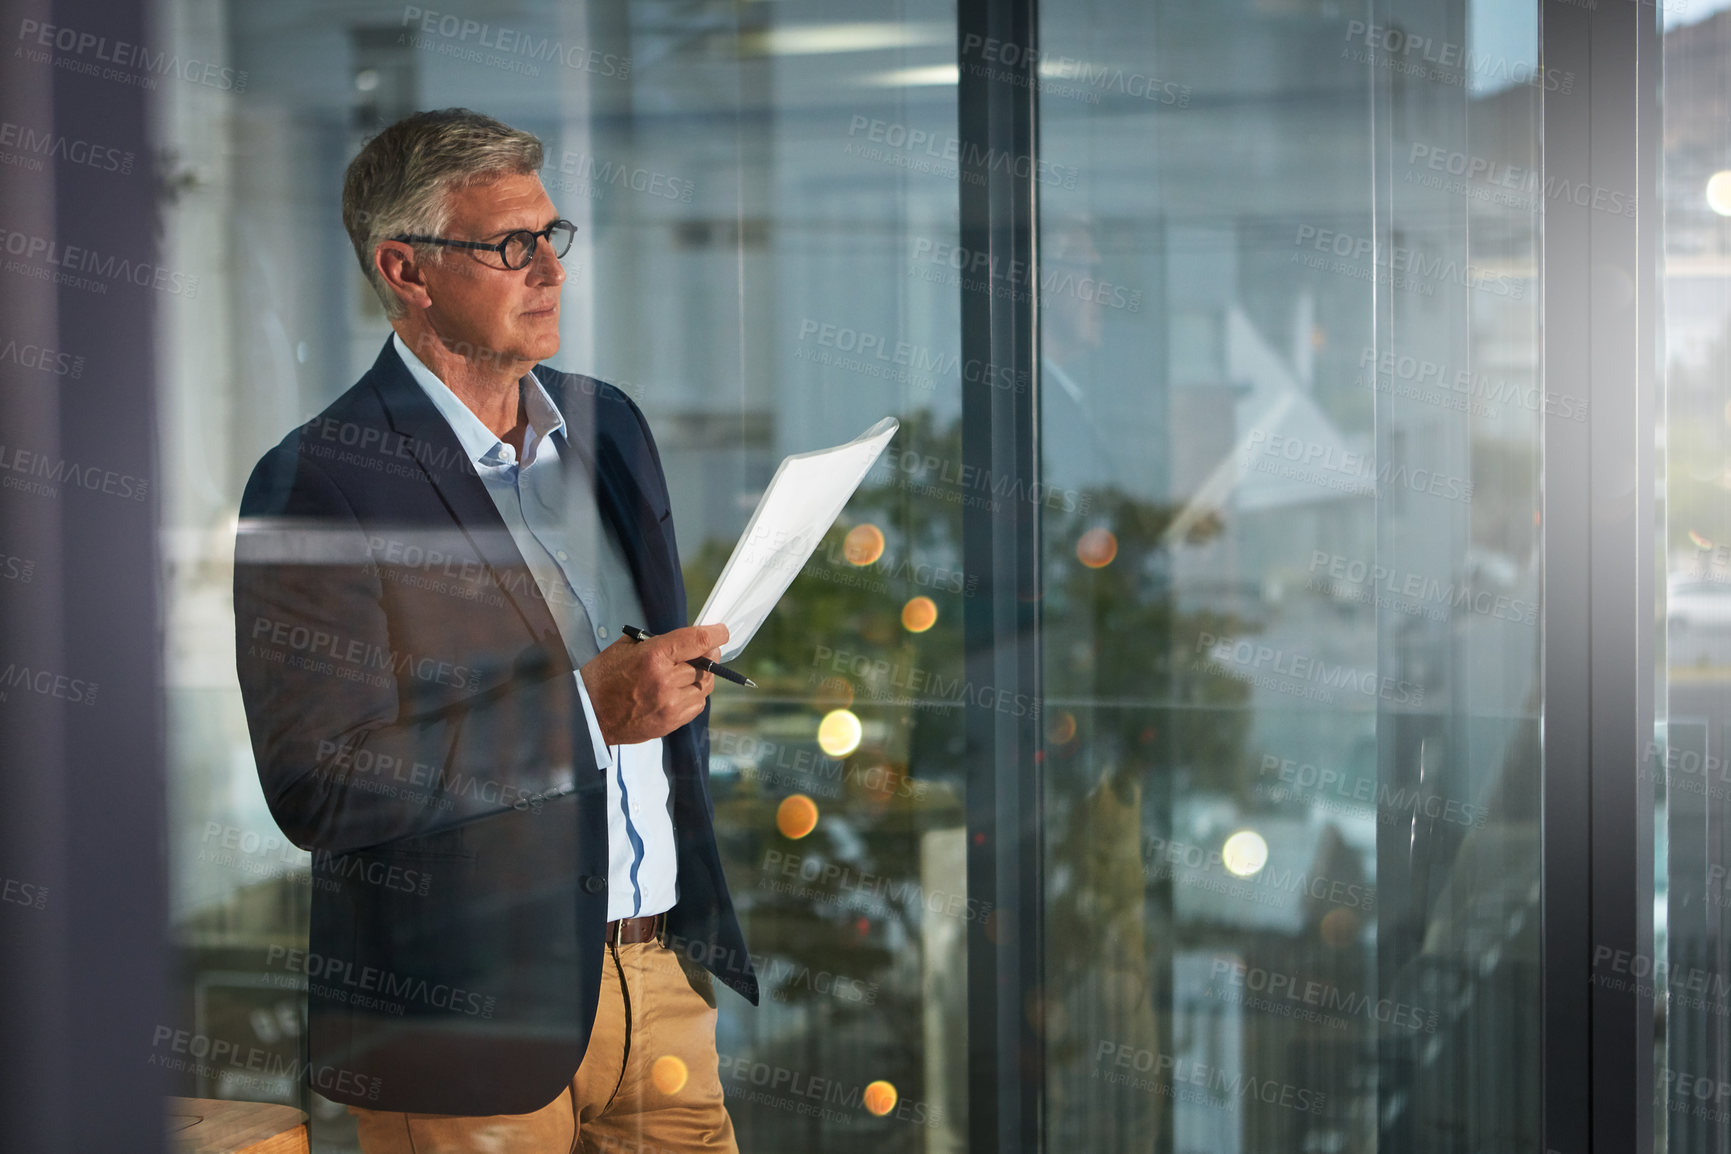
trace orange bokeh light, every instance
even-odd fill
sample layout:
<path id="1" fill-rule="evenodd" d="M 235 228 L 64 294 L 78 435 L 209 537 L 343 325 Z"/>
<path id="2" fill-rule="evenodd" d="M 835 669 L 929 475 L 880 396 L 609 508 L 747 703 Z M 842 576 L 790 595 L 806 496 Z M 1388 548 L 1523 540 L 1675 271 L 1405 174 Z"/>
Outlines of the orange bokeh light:
<path id="1" fill-rule="evenodd" d="M 1357 939 L 1361 931 L 1360 919 L 1354 911 L 1344 908 L 1337 908 L 1322 917 L 1319 928 L 1324 942 L 1332 948 L 1343 949 L 1353 944 Z"/>
<path id="2" fill-rule="evenodd" d="M 876 562 L 882 555 L 885 549 L 885 537 L 881 530 L 870 522 L 855 527 L 847 533 L 843 543 L 843 555 L 850 564 L 863 567 Z"/>
<path id="3" fill-rule="evenodd" d="M 1077 544 L 1076 551 L 1078 558 L 1083 565 L 1092 569 L 1102 568 L 1111 563 L 1118 553 L 1118 541 L 1112 532 L 1104 528 L 1094 528 L 1083 533 Z"/>
<path id="4" fill-rule="evenodd" d="M 851 683 L 845 677 L 833 676 L 824 679 L 817 688 L 815 700 L 818 707 L 826 712 L 836 709 L 845 709 L 851 707 L 855 699 L 855 692 Z"/>
<path id="5" fill-rule="evenodd" d="M 934 601 L 930 598 L 922 595 L 910 599 L 904 606 L 901 613 L 901 622 L 904 628 L 911 632 L 920 633 L 927 631 L 936 623 L 938 611 Z"/>
<path id="6" fill-rule="evenodd" d="M 681 1058 L 673 1055 L 665 1055 L 660 1057 L 652 1064 L 651 1079 L 657 1090 L 666 1095 L 675 1095 L 685 1086 L 688 1079 L 688 1068 Z"/>
<path id="7" fill-rule="evenodd" d="M 894 1108 L 899 1098 L 898 1092 L 892 1083 L 885 1080 L 875 1080 L 866 1087 L 863 1094 L 863 1103 L 872 1114 L 882 1117 Z"/>
<path id="8" fill-rule="evenodd" d="M 818 808 L 811 798 L 802 794 L 793 794 L 782 800 L 777 809 L 776 820 L 778 830 L 787 838 L 797 840 L 810 834 L 817 824 L 819 813 Z"/>

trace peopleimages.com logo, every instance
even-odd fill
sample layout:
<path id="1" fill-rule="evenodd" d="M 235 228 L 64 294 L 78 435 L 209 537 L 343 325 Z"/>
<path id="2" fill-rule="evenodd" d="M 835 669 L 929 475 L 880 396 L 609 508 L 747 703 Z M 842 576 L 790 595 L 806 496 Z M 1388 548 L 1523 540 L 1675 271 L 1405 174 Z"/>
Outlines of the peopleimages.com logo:
<path id="1" fill-rule="evenodd" d="M 52 349 L 43 345 L 7 340 L 0 348 L 0 362 L 10 362 L 21 367 L 53 375 L 77 379 L 82 376 L 86 357 Z"/>
<path id="2" fill-rule="evenodd" d="M 927 164 L 978 167 L 990 172 L 1003 172 L 1020 179 L 1032 177 L 1040 183 L 1070 189 L 1077 187 L 1079 169 L 1072 165 L 1059 165 L 1021 153 L 1012 153 L 963 141 L 958 137 L 937 135 L 925 129 L 856 114 L 851 117 L 848 133 L 849 138 L 848 153 L 876 160 L 897 159 L 898 166 L 925 171 L 920 165 L 908 163 L 910 157 Z M 945 170 L 940 167 L 933 170 L 944 176 Z M 956 170 L 952 169 L 946 174 L 953 179 Z"/>
<path id="3" fill-rule="evenodd" d="M 1369 345 L 1360 350 L 1359 369 L 1374 369 L 1375 389 L 1381 393 L 1411 398 L 1442 407 L 1494 417 L 1501 408 L 1520 409 L 1582 424 L 1587 420 L 1589 399 L 1547 390 L 1521 381 L 1495 377 L 1471 368 L 1452 369 L 1448 364 L 1387 350 L 1380 353 Z M 1361 373 L 1356 382 L 1363 386 L 1366 376 Z"/>
<path id="4" fill-rule="evenodd" d="M 1258 776 L 1266 780 L 1272 773 L 1276 782 L 1260 781 L 1255 793 L 1280 801 L 1299 801 L 1335 813 L 1361 813 L 1373 808 L 1379 817 L 1407 823 L 1418 817 L 1474 828 L 1483 828 L 1487 821 L 1488 807 L 1417 788 L 1405 788 L 1348 773 L 1340 769 L 1266 754 L 1262 756 Z"/>
<path id="5" fill-rule="evenodd" d="M 1538 601 L 1475 587 L 1470 581 L 1441 578 L 1380 563 L 1314 550 L 1309 568 L 1311 576 L 1305 587 L 1343 601 L 1368 604 L 1438 621 L 1448 621 L 1456 611 L 1532 626 L 1537 624 Z"/>
<path id="6" fill-rule="evenodd" d="M 154 50 L 148 45 L 115 39 L 85 30 L 22 18 L 17 39 L 23 43 L 14 53 L 36 63 L 52 62 L 66 71 L 133 85 L 149 91 L 156 87 L 157 78 L 170 76 L 223 91 L 245 92 L 249 74 L 212 62 L 186 58 L 167 50 Z M 53 52 L 66 54 L 54 59 Z"/>
<path id="7" fill-rule="evenodd" d="M 125 283 L 196 299 L 199 278 L 149 261 L 137 261 L 83 246 L 66 244 L 56 239 L 0 228 L 0 251 L 21 260 L 7 262 L 6 271 L 106 294 L 108 283 Z M 34 268 L 28 262 L 43 262 Z"/>
<path id="8" fill-rule="evenodd" d="M 1331 690 L 1339 690 L 1401 705 L 1422 705 L 1426 691 L 1420 685 L 1346 664 L 1331 662 L 1323 657 L 1229 636 L 1223 637 L 1204 631 L 1198 634 L 1194 651 L 1222 671 L 1283 692 L 1291 692 L 1325 702 L 1333 701 Z M 1262 673 L 1278 675 L 1278 680 L 1259 677 Z"/>
<path id="9" fill-rule="evenodd" d="M 298 1058 L 256 1046 L 159 1024 L 153 1034 L 151 1054 L 147 1064 L 178 1072 L 193 1073 L 207 1079 L 226 1078 L 238 1071 L 260 1074 L 282 1079 L 292 1086 L 304 1080 L 325 1093 L 340 1093 L 376 1100 L 383 1084 L 379 1078 L 324 1064 L 311 1064 Z"/>
<path id="10" fill-rule="evenodd" d="M 1371 279 L 1431 296 L 1434 284 L 1451 284 L 1515 300 L 1525 300 L 1529 285 L 1509 273 L 1487 265 L 1445 256 L 1432 256 L 1419 249 L 1397 244 L 1379 245 L 1374 238 L 1302 223 L 1296 231 L 1292 261 L 1357 279 Z"/>
<path id="11" fill-rule="evenodd" d="M 1523 85 L 1568 95 L 1574 88 L 1575 74 L 1571 71 L 1541 68 L 1537 61 L 1495 53 L 1476 51 L 1463 43 L 1351 19 L 1346 29 L 1347 46 L 1341 50 L 1340 57 L 1358 63 L 1374 62 L 1392 71 L 1454 87 Z"/>
<path id="12" fill-rule="evenodd" d="M 1158 1094 L 1215 1111 L 1230 1100 L 1253 1100 L 1313 1114 L 1323 1114 L 1328 1096 L 1316 1090 L 1196 1061 L 1192 1058 L 1103 1039 L 1095 1047 L 1093 1078 Z M 1149 1074 L 1147 1078 L 1136 1077 L 1139 1072 Z"/>
<path id="13" fill-rule="evenodd" d="M 1470 504 L 1475 486 L 1472 479 L 1377 457 L 1372 453 L 1352 451 L 1338 445 L 1252 428 L 1242 451 L 1248 468 L 1334 490 L 1366 495 L 1395 488 Z"/>
<path id="14" fill-rule="evenodd" d="M 473 43 L 475 62 L 491 62 L 479 50 L 485 49 L 497 54 L 496 61 L 519 66 L 513 69 L 534 77 L 540 74 L 529 62 L 561 64 L 571 70 L 589 72 L 604 78 L 626 79 L 632 68 L 631 58 L 600 51 L 579 43 L 568 44 L 557 38 L 499 24 L 493 24 L 434 10 L 405 5 L 401 15 L 401 27 L 414 29 L 423 39 L 437 36 L 450 47 L 466 48 Z M 437 47 L 438 41 L 412 45 L 418 47 Z"/>
<path id="15" fill-rule="evenodd" d="M 135 156 L 133 152 L 113 146 L 8 121 L 0 120 L 0 150 L 0 162 L 39 171 L 44 167 L 42 161 L 58 159 L 73 164 L 126 175 L 133 171 Z"/>

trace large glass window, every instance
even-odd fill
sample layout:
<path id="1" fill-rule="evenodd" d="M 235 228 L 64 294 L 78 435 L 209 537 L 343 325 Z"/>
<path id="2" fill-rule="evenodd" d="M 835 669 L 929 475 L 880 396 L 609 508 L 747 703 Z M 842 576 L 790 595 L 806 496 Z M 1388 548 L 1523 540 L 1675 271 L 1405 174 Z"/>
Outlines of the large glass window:
<path id="1" fill-rule="evenodd" d="M 172 1066 L 179 1094 L 301 1105 L 317 1151 L 357 1149 L 349 1114 L 301 1086 L 310 859 L 280 835 L 260 795 L 234 671 L 232 556 L 240 489 L 259 454 L 357 380 L 390 330 L 339 225 L 340 178 L 364 139 L 412 110 L 466 105 L 537 133 L 548 147 L 541 181 L 574 223 L 557 366 L 614 382 L 645 411 L 665 466 L 690 602 L 700 606 L 779 460 L 897 416 L 900 433 L 738 664 L 760 688 L 717 687 L 708 764 L 723 862 L 765 995 L 757 1009 L 723 992 L 716 1041 L 741 1149 L 959 1151 L 970 1145 L 970 1073 L 993 1064 L 1032 1102 L 1042 1149 L 1227 1154 L 1540 1149 L 1544 493 L 1547 437 L 1589 421 L 1578 391 L 1547 380 L 1541 354 L 1541 253 L 1548 205 L 1633 216 L 1635 189 L 1567 186 L 1547 177 L 1540 128 L 1545 101 L 1586 101 L 1584 79 L 1540 61 L 1539 5 L 1497 0 L 1242 0 L 1041 5 L 1036 45 L 960 35 L 956 7 L 931 0 L 500 5 L 160 0 L 154 49 L 216 65 L 152 95 L 165 265 L 200 286 L 160 301 L 159 355 L 174 1001 L 162 1028 L 260 1060 Z M 1705 1002 L 1661 1004 L 1659 1132 L 1673 1150 L 1700 1150 L 1726 1119 L 1702 1088 L 1731 1086 L 1723 1018 L 1726 745 L 1731 525 L 1725 523 L 1731 164 L 1723 95 L 1731 14 L 1670 19 L 1665 42 L 1665 712 L 1646 763 L 1658 796 L 1657 948 L 1627 965 L 1711 991 Z M 1027 844 L 1038 885 L 1010 911 L 968 867 L 980 794 L 968 711 L 1004 708 L 968 679 L 963 618 L 1001 575 L 964 562 L 964 527 L 1022 516 L 1037 505 L 1041 699 L 1008 702 L 1041 740 L 1009 757 L 1038 787 Z M 960 137 L 958 83 L 1026 71 L 1038 104 L 1037 158 L 996 156 L 1035 182 L 1037 261 L 1010 272 L 962 240 L 960 202 L 980 143 Z M 977 469 L 964 451 L 964 389 L 984 383 L 1037 403 L 1037 489 Z M 1025 916 L 1042 946 L 1037 980 L 993 993 L 1037 1038 L 1036 1050 L 984 1056 L 968 1047 L 980 952 L 1012 940 Z M 1036 304 L 1038 362 L 1010 373 L 964 353 L 962 302 L 994 281 Z"/>
<path id="2" fill-rule="evenodd" d="M 901 419 L 902 433 L 741 661 L 760 689 L 719 688 L 711 721 L 711 783 L 725 867 L 763 987 L 760 1008 L 724 993 L 718 1039 L 730 1109 L 744 1149 L 937 1149 L 957 1147 L 966 1113 L 964 928 L 991 912 L 969 896 L 962 855 L 959 618 L 976 580 L 960 564 L 959 363 L 954 13 L 942 4 L 519 6 L 507 11 L 313 3 L 219 6 L 199 21 L 171 3 L 167 25 L 188 55 L 230 61 L 246 84 L 162 102 L 161 132 L 179 193 L 168 215 L 169 249 L 215 289 L 175 305 L 166 319 L 170 677 L 177 1026 L 266 1059 L 259 1068 L 205 1064 L 177 1075 L 181 1094 L 298 1103 L 311 1111 L 315 1149 L 353 1148 L 348 1113 L 298 1086 L 310 864 L 273 826 L 257 784 L 233 670 L 230 556 L 240 486 L 260 453 L 350 385 L 374 359 L 389 328 L 357 270 L 337 213 L 342 170 L 366 137 L 417 108 L 467 105 L 539 134 L 548 148 L 541 179 L 559 211 L 581 228 L 567 264 L 559 366 L 617 383 L 647 414 L 668 476 L 691 604 L 700 605 L 781 456 L 848 440 L 885 415 Z"/>
<path id="3" fill-rule="evenodd" d="M 1653 949 L 1629 957 L 1605 957 L 1595 969 L 1607 979 L 1651 993 L 1659 1006 L 1654 1105 L 1655 1150 L 1678 1152 L 1717 1149 L 1731 1124 L 1731 1070 L 1726 1051 L 1731 941 L 1726 935 L 1727 866 L 1731 864 L 1731 770 L 1726 766 L 1731 734 L 1731 541 L 1726 499 L 1731 418 L 1727 389 L 1731 363 L 1731 131 L 1727 127 L 1725 93 L 1731 70 L 1731 28 L 1726 13 L 1667 12 L 1663 42 L 1663 348 L 1664 400 L 1661 548 L 1664 616 L 1659 653 L 1660 723 L 1640 762 L 1641 779 L 1655 788 L 1655 893 Z"/>
<path id="4" fill-rule="evenodd" d="M 1539 368 L 1536 252 L 1546 193 L 1537 162 L 1539 100 L 1580 98 L 1538 66 L 1535 5 L 1381 4 L 1373 17 L 1325 3 L 1042 7 L 1039 66 L 1042 158 L 1067 178 L 1041 188 L 1043 470 L 1077 496 L 1046 519 L 1046 1084 L 1050 1148 L 1183 1151 L 1536 1149 L 1539 1072 L 1539 464 L 1547 423 L 1585 418 L 1550 402 Z"/>

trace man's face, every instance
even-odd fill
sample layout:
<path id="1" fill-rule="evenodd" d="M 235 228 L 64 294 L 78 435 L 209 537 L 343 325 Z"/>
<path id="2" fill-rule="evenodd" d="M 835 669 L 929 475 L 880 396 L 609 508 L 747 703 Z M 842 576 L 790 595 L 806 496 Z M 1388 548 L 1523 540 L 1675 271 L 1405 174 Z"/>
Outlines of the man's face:
<path id="1" fill-rule="evenodd" d="M 567 275 L 544 238 L 540 238 L 532 262 L 523 269 L 507 270 L 497 253 L 446 247 L 439 263 L 422 263 L 430 304 L 424 318 L 445 344 L 460 356 L 532 363 L 547 359 L 559 350 L 560 289 Z M 536 174 L 507 175 L 466 186 L 449 197 L 450 218 L 442 235 L 448 239 L 495 243 L 515 229 L 543 230 L 558 215 Z"/>

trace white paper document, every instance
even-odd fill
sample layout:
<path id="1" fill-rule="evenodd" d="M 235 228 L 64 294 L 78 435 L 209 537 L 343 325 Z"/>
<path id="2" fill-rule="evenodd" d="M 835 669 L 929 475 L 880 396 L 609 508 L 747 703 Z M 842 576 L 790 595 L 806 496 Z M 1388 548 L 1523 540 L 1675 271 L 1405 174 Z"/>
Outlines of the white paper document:
<path id="1" fill-rule="evenodd" d="M 835 447 L 787 456 L 779 465 L 695 623 L 699 625 L 727 624 L 731 638 L 719 651 L 724 662 L 741 653 L 816 548 L 900 426 L 895 418 L 884 418 L 853 440 Z"/>

